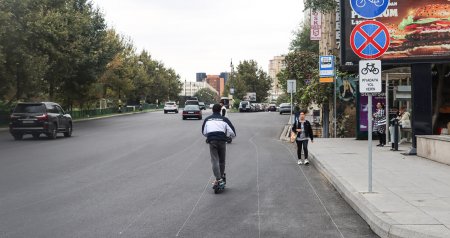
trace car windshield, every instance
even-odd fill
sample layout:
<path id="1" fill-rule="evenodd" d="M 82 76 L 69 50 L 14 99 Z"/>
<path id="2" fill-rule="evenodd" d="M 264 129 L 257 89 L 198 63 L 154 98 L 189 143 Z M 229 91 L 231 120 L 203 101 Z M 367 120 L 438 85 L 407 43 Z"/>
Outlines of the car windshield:
<path id="1" fill-rule="evenodd" d="M 165 106 L 172 106 L 176 104 L 173 102 L 169 102 L 165 104 L 167 105 Z"/>
<path id="2" fill-rule="evenodd" d="M 184 109 L 185 110 L 199 110 L 199 106 L 195 105 L 186 105 Z"/>
<path id="3" fill-rule="evenodd" d="M 186 105 L 199 105 L 199 102 L 197 101 L 186 101 Z"/>
<path id="4" fill-rule="evenodd" d="M 288 103 L 285 104 L 281 104 L 280 107 L 290 107 L 290 104 L 286 104 Z"/>
<path id="5" fill-rule="evenodd" d="M 14 110 L 14 113 L 45 113 L 46 111 L 45 105 L 41 104 L 18 104 Z"/>
<path id="6" fill-rule="evenodd" d="M 199 105 L 203 105 L 202 106 L 206 104 L 202 102 L 199 102 Z"/>

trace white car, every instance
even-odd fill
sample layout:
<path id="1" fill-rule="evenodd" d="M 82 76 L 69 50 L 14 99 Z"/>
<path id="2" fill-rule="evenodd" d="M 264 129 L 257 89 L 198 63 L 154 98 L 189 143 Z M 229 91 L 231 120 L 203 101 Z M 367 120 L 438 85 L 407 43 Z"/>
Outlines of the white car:
<path id="1" fill-rule="evenodd" d="M 166 102 L 164 106 L 164 112 L 165 114 L 169 112 L 179 113 L 178 112 L 178 104 L 177 106 L 176 102 Z"/>

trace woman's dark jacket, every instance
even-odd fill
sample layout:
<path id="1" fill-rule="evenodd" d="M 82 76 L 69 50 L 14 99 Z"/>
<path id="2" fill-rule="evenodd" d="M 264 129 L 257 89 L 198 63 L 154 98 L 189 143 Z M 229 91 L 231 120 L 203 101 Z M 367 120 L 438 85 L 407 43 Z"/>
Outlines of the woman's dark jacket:
<path id="1" fill-rule="evenodd" d="M 313 142 L 313 134 L 312 127 L 309 121 L 307 120 L 304 121 L 304 125 L 305 135 L 307 139 L 309 137 Z M 293 124 L 292 129 L 292 131 L 295 132 L 297 128 L 301 128 L 300 122 L 298 121 L 297 121 Z M 299 134 L 302 132 L 297 132 L 297 137 L 301 135 Z"/>

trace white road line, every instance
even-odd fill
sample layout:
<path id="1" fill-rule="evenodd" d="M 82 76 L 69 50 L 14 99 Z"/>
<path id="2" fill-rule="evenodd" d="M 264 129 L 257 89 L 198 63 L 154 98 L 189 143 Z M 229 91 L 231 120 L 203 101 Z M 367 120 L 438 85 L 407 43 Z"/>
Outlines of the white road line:
<path id="1" fill-rule="evenodd" d="M 249 139 L 250 143 L 252 143 L 255 148 L 256 152 L 256 171 L 257 169 L 256 178 L 257 186 L 258 210 L 257 212 L 258 216 L 258 237 L 260 238 L 261 236 L 261 228 L 260 209 L 260 196 L 259 177 L 259 151 L 257 146 L 253 141 L 254 136 Z"/>
<path id="2" fill-rule="evenodd" d="M 206 184 L 203 191 L 193 208 L 189 215 L 181 227 L 178 231 L 176 235 L 177 238 L 181 232 L 193 214 L 199 203 L 202 198 L 203 197 L 208 186 L 210 184 L 213 177 L 212 175 L 211 175 Z"/>
<path id="3" fill-rule="evenodd" d="M 304 172 L 303 168 L 300 166 L 299 165 L 299 169 L 302 173 L 309 185 L 313 191 L 315 195 L 318 199 L 320 203 L 329 217 L 339 233 L 342 238 L 344 238 L 344 236 L 335 222 L 333 218 L 326 207 L 325 206 L 322 200 L 315 189 L 312 185 L 309 179 Z M 287 146 L 286 146 L 284 142 L 281 142 L 285 148 L 287 148 L 291 155 L 291 159 L 292 157 L 296 163 L 297 159 L 295 155 L 293 153 L 291 149 Z"/>

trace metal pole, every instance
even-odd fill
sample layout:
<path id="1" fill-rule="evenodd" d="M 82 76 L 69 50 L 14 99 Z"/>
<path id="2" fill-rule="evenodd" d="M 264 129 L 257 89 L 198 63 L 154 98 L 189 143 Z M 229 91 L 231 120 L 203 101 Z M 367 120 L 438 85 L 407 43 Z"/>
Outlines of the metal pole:
<path id="1" fill-rule="evenodd" d="M 372 94 L 369 94 L 368 97 L 368 106 L 367 104 L 368 110 L 368 115 L 367 113 L 368 119 L 368 154 L 369 152 L 368 159 L 368 169 L 369 167 L 368 174 L 368 190 L 370 194 L 372 191 L 372 130 Z"/>
<path id="2" fill-rule="evenodd" d="M 385 94 L 385 104 L 386 122 L 386 128 L 389 129 L 389 124 L 390 120 L 389 115 L 389 75 L 390 74 L 386 73 Z M 387 130 L 386 137 L 385 139 L 386 143 L 389 142 L 389 130 Z"/>
<path id="3" fill-rule="evenodd" d="M 336 98 L 336 91 L 337 77 L 335 77 L 334 84 L 334 138 L 337 138 L 337 114 L 336 109 L 337 111 Z"/>
<path id="4" fill-rule="evenodd" d="M 294 92 L 293 87 L 293 82 L 291 82 L 291 113 L 290 118 L 292 118 L 293 110 L 293 90 Z"/>

